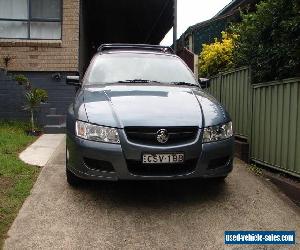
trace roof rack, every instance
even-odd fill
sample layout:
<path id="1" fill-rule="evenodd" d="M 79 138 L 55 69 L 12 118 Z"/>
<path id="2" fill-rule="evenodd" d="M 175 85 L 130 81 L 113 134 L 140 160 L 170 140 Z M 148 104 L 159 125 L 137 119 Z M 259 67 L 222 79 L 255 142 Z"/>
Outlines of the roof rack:
<path id="1" fill-rule="evenodd" d="M 174 54 L 174 52 L 172 48 L 167 46 L 154 45 L 142 44 L 123 44 L 119 43 L 121 44 L 103 44 L 99 47 L 97 51 L 100 52 L 115 50 L 136 50 L 140 49 L 141 50 L 154 51 L 171 54 Z"/>

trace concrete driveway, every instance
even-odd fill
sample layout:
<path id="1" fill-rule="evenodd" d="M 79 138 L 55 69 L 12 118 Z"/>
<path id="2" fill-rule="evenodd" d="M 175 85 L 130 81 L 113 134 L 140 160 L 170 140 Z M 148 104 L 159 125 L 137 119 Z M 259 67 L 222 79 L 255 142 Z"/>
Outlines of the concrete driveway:
<path id="1" fill-rule="evenodd" d="M 75 189 L 68 186 L 65 179 L 64 145 L 60 145 L 56 155 L 42 171 L 29 197 L 24 204 L 10 230 L 4 248 L 9 249 L 163 249 L 243 249 L 247 247 L 224 246 L 223 230 L 295 230 L 300 233 L 300 222 L 299 209 L 275 189 L 271 184 L 249 172 L 241 162 L 236 159 L 233 173 L 224 184 L 218 185 L 197 180 L 169 182 L 130 182 L 108 183 L 94 183 Z M 300 249 L 299 243 L 297 246 L 275 246 L 265 247 L 253 246 L 248 249 Z"/>

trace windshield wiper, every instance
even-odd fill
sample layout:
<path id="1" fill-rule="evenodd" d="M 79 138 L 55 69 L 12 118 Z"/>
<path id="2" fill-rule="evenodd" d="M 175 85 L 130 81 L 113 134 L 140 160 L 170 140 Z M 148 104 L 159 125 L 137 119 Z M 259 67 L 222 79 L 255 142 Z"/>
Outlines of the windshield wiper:
<path id="1" fill-rule="evenodd" d="M 182 82 L 171 82 L 172 84 L 179 85 L 194 86 L 199 87 L 199 85 L 187 82 L 180 81 Z"/>
<path id="2" fill-rule="evenodd" d="M 138 79 L 133 79 L 131 80 L 121 80 L 117 82 L 120 83 L 149 83 L 153 82 L 155 83 L 159 83 L 159 82 L 154 80 Z"/>
<path id="3" fill-rule="evenodd" d="M 131 79 L 129 80 L 121 80 L 117 82 L 120 83 L 162 83 L 164 82 L 160 82 L 155 80 L 137 79 Z M 199 87 L 199 85 L 195 84 L 194 84 L 187 82 L 179 81 L 181 82 L 171 82 L 171 84 L 178 85 L 194 86 Z"/>

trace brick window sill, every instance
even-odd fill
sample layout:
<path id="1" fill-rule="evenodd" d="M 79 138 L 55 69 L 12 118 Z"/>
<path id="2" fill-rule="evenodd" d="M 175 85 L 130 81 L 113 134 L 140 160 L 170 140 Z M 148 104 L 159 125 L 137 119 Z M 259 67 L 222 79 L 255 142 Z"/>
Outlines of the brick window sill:
<path id="1" fill-rule="evenodd" d="M 52 47 L 57 48 L 62 47 L 62 41 L 60 40 L 30 40 L 12 39 L 0 39 L 0 47 Z"/>

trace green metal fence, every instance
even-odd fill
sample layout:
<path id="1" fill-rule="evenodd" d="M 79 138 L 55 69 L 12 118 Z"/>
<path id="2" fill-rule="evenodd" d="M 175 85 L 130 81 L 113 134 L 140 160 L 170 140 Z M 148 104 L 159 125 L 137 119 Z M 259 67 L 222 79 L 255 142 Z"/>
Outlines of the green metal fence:
<path id="1" fill-rule="evenodd" d="M 217 76 L 210 79 L 210 86 L 211 87 L 207 88 L 207 91 L 219 101 L 221 101 L 221 77 L 219 76 Z"/>
<path id="2" fill-rule="evenodd" d="M 300 176 L 300 78 L 294 78 L 285 80 L 253 85 L 253 115 L 251 143 L 251 159 L 256 162 Z"/>
<path id="3" fill-rule="evenodd" d="M 226 108 L 232 118 L 235 130 L 235 135 L 247 139 L 250 144 L 250 156 L 253 161 L 291 174 L 300 177 L 300 78 L 287 79 L 285 80 L 251 85 L 250 73 L 250 69 L 245 67 L 219 74 L 218 76 L 211 79 L 211 85 L 208 89 L 208 92 L 217 98 Z"/>
<path id="4" fill-rule="evenodd" d="M 234 125 L 235 135 L 245 138 L 248 138 L 250 133 L 251 115 L 251 86 L 250 71 L 248 67 L 246 67 L 231 71 L 222 74 L 221 83 L 221 100 L 222 104 L 226 107 L 231 116 Z"/>
<path id="5" fill-rule="evenodd" d="M 251 107 L 251 88 L 250 69 L 246 67 L 241 68 L 219 74 L 217 77 L 212 78 L 210 86 L 207 91 L 219 100 L 225 107 L 230 114 L 233 121 L 235 133 L 236 135 L 247 139 L 250 133 Z"/>

